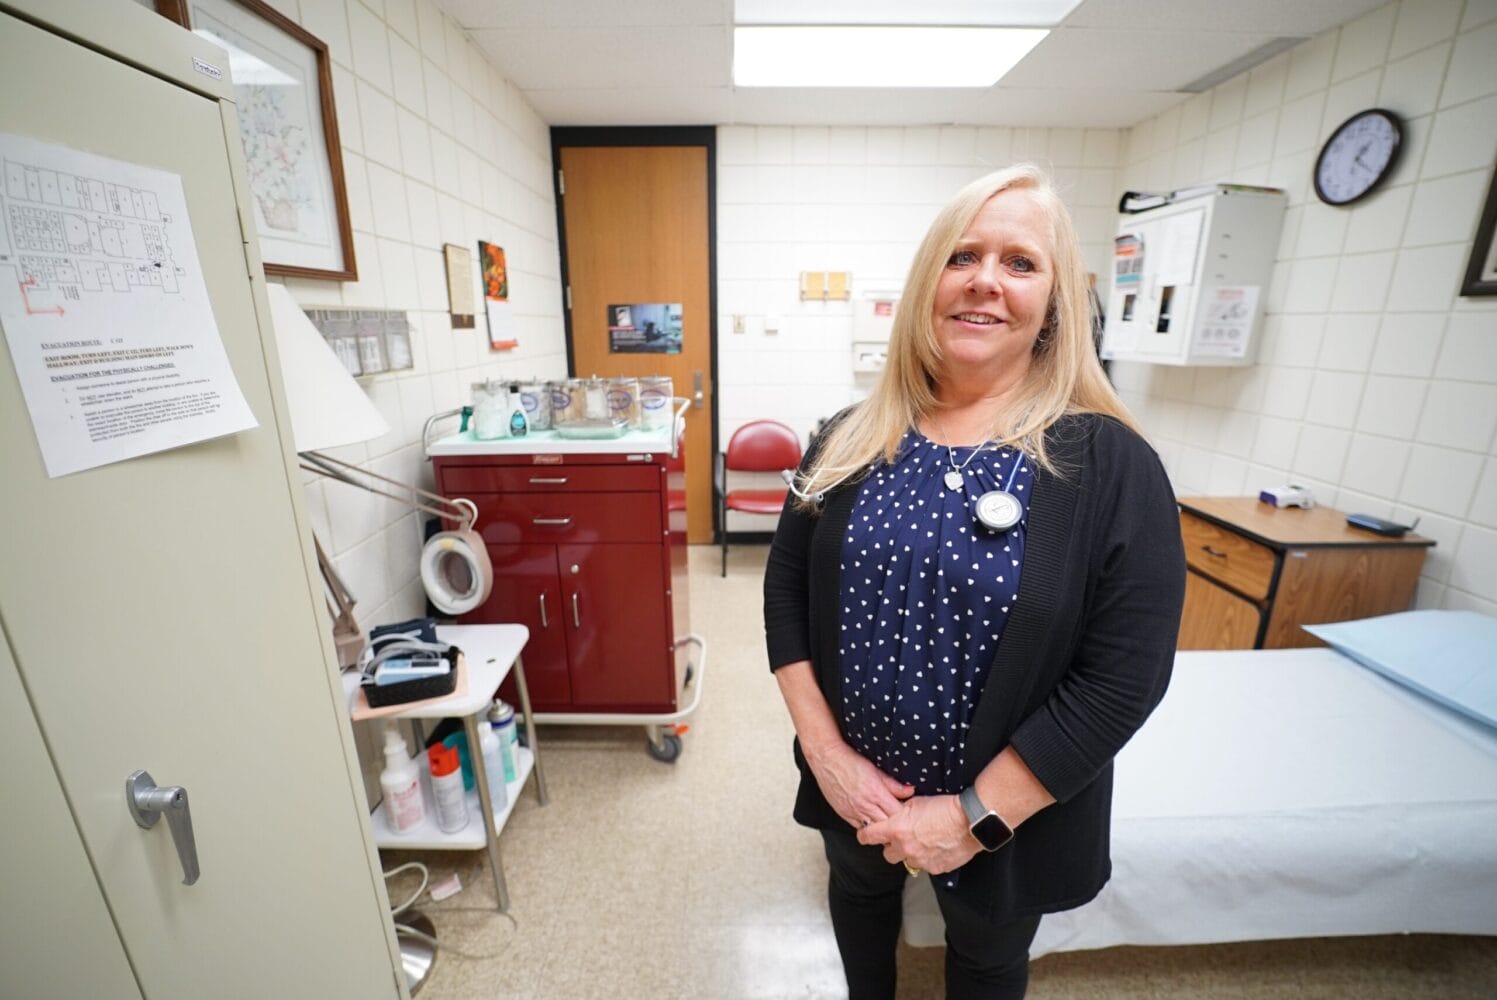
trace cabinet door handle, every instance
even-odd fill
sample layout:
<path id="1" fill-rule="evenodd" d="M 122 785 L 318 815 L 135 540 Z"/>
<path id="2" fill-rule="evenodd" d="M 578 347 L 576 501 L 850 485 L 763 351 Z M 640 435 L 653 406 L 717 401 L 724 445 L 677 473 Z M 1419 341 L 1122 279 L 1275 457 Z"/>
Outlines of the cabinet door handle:
<path id="1" fill-rule="evenodd" d="M 549 624 L 546 605 L 546 595 L 542 591 L 539 596 L 539 606 L 541 623 L 543 628 L 549 628 Z"/>
<path id="2" fill-rule="evenodd" d="M 578 599 L 578 593 L 574 592 L 571 597 L 571 602 L 575 627 L 580 629 L 580 615 Z"/>
<path id="3" fill-rule="evenodd" d="M 151 829 L 164 813 L 183 871 L 182 884 L 191 886 L 199 879 L 200 871 L 187 792 L 180 786 L 158 786 L 146 770 L 136 770 L 126 779 L 127 805 L 134 820 L 142 828 Z"/>
<path id="4" fill-rule="evenodd" d="M 559 526 L 564 527 L 570 525 L 572 521 L 572 516 L 558 518 L 552 517 L 533 517 L 532 521 L 533 525 L 542 526 Z"/>
<path id="5" fill-rule="evenodd" d="M 529 484 L 560 485 L 565 485 L 568 481 L 568 477 L 533 477 L 529 479 Z"/>
<path id="6" fill-rule="evenodd" d="M 1201 549 L 1209 555 L 1219 558 L 1226 558 L 1228 553 L 1218 551 L 1207 545 L 1203 545 Z"/>

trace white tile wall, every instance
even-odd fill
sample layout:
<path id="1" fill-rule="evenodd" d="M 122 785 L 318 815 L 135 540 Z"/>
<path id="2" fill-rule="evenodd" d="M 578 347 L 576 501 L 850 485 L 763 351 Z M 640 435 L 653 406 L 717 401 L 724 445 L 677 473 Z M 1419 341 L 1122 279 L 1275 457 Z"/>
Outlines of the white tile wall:
<path id="1" fill-rule="evenodd" d="M 775 127 L 720 127 L 717 132 L 719 325 L 719 432 L 723 442 L 747 420 L 771 415 L 784 420 L 804 436 L 820 420 L 865 395 L 872 381 L 851 371 L 852 309 L 849 303 L 800 302 L 797 281 L 801 270 L 851 271 L 853 295 L 900 288 L 913 251 L 940 205 L 967 181 L 1027 156 L 1051 170 L 1076 219 L 1090 269 L 1103 272 L 1109 257 L 1117 192 L 1115 169 L 1121 134 L 1111 129 L 1022 129 L 961 127 L 861 128 Z M 767 315 L 780 319 L 779 333 L 764 332 Z M 734 333 L 734 316 L 742 317 L 744 333 Z"/>
<path id="2" fill-rule="evenodd" d="M 393 429 L 380 440 L 340 450 L 339 456 L 405 482 L 428 486 L 432 477 L 420 446 L 421 427 L 430 414 L 466 403 L 471 383 L 488 377 L 561 376 L 566 363 L 547 125 L 432 0 L 287 0 L 286 12 L 330 46 L 359 277 L 353 284 L 292 279 L 286 283 L 303 306 L 369 306 L 405 310 L 412 321 L 414 369 L 360 380 Z M 305 489 L 312 524 L 359 603 L 358 618 L 365 626 L 415 616 L 425 607 L 417 576 L 421 531 L 417 515 L 406 507 L 336 482 L 311 481 Z M 441 246 L 451 242 L 475 249 L 479 239 L 500 243 L 507 251 L 520 348 L 509 352 L 490 352 L 483 318 L 473 330 L 451 329 Z"/>
<path id="3" fill-rule="evenodd" d="M 1216 375 L 1163 373 L 1132 363 L 1113 367 L 1120 390 L 1150 431 L 1180 493 L 1244 491 L 1285 480 L 1308 483 L 1324 503 L 1407 520 L 1421 516 L 1420 532 L 1436 539 L 1419 591 L 1419 607 L 1469 607 L 1497 611 L 1497 299 L 1459 297 L 1458 290 L 1497 157 L 1497 4 L 1490 0 L 1399 0 L 1307 41 L 1286 54 L 1121 134 L 1117 187 L 1171 188 L 1202 180 L 1272 183 L 1288 190 L 1291 204 L 1276 263 L 1255 373 L 1260 395 L 1220 393 Z M 1307 181 L 1320 145 L 1343 119 L 1371 105 L 1387 107 L 1406 119 L 1402 156 L 1386 187 L 1348 209 L 1320 205 Z M 1180 386 L 1193 387 L 1187 415 L 1179 411 Z M 1243 465 L 1243 438 L 1249 426 L 1257 427 Z"/>

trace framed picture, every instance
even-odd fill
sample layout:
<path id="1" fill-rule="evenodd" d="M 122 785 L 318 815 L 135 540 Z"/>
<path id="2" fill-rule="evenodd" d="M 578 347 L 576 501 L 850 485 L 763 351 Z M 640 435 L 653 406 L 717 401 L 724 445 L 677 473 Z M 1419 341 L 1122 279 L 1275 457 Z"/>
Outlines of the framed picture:
<path id="1" fill-rule="evenodd" d="M 1461 291 L 1461 296 L 1480 296 L 1497 295 L 1497 168 L 1495 168 L 1478 228 Z"/>
<path id="2" fill-rule="evenodd" d="M 155 0 L 158 12 L 225 49 L 232 77 L 256 226 L 267 274 L 353 281 L 357 276 L 332 87 L 330 59 L 326 45 L 261 0 Z"/>

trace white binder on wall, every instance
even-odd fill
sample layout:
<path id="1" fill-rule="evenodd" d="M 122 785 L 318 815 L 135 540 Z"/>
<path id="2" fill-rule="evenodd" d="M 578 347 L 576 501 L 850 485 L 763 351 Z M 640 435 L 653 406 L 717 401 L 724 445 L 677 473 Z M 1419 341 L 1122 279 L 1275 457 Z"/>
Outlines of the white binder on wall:
<path id="1" fill-rule="evenodd" d="M 1165 200 L 1155 207 L 1121 217 L 1115 241 L 1111 285 L 1102 348 L 1103 359 L 1139 361 L 1172 365 L 1237 366 L 1252 364 L 1266 289 L 1272 270 L 1288 196 L 1279 189 L 1217 184 Z"/>

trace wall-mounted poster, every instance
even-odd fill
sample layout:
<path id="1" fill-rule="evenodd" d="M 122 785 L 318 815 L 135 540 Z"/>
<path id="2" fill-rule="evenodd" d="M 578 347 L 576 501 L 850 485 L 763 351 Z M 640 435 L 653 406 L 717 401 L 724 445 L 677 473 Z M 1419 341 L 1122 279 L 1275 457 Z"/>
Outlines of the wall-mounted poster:
<path id="1" fill-rule="evenodd" d="M 609 345 L 611 353 L 646 353 L 679 354 L 682 348 L 682 303 L 652 303 L 613 305 L 608 306 Z"/>
<path id="2" fill-rule="evenodd" d="M 478 246 L 491 350 L 509 350 L 519 345 L 514 335 L 514 320 L 509 299 L 509 286 L 506 260 L 503 248 L 480 240 Z"/>
<path id="3" fill-rule="evenodd" d="M 475 326 L 471 268 L 472 264 L 471 253 L 466 247 L 445 243 L 443 248 L 449 296 L 449 311 L 452 329 L 470 329 Z"/>

